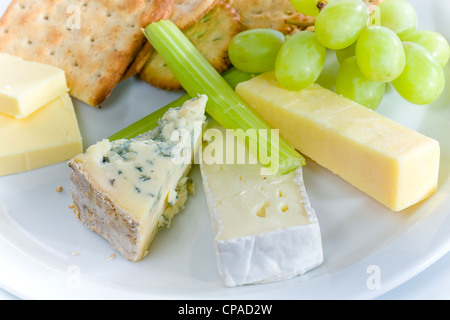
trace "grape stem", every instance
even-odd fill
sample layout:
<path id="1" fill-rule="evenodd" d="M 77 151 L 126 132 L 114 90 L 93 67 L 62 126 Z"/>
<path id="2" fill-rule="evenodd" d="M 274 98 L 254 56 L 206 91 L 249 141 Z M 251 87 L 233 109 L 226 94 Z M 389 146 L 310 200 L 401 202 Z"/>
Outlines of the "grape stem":
<path id="1" fill-rule="evenodd" d="M 288 25 L 292 25 L 296 26 L 300 28 L 306 28 L 314 26 L 315 22 L 315 19 L 311 20 L 302 21 L 291 19 L 286 19 L 284 23 Z M 327 4 L 328 6 L 328 0 L 319 0 L 317 4 L 317 8 L 318 8 L 320 12 Z"/>
<path id="2" fill-rule="evenodd" d="M 326 0 L 320 0 L 319 2 L 318 0 L 317 7 L 319 10 L 320 12 L 327 4 L 328 6 L 328 1 Z"/>

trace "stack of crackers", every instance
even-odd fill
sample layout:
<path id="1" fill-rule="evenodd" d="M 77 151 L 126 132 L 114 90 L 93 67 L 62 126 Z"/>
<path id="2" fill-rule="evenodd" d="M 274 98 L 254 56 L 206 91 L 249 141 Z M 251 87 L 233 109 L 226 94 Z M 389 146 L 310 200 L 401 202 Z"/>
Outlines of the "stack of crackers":
<path id="1" fill-rule="evenodd" d="M 104 102 L 118 83 L 134 75 L 154 86 L 168 90 L 181 90 L 181 86 L 162 59 L 145 38 L 141 29 L 153 22 L 163 19 L 170 19 L 180 28 L 218 72 L 226 70 L 230 65 L 228 54 L 228 46 L 232 38 L 238 33 L 244 30 L 258 28 L 270 28 L 288 34 L 314 25 L 314 19 L 295 11 L 289 0 L 42 0 L 38 1 L 26 0 L 13 0 L 0 21 L 0 51 L 29 60 L 53 65 L 65 71 L 70 93 L 75 98 L 92 106 L 98 106 Z"/>
<path id="2" fill-rule="evenodd" d="M 175 0 L 174 12 L 170 19 L 178 26 L 210 63 L 219 73 L 229 68 L 228 46 L 234 36 L 244 30 L 259 28 L 267 28 L 274 29 L 287 34 L 305 26 L 310 26 L 314 24 L 314 19 L 295 11 L 289 0 Z M 161 57 L 155 51 L 151 52 L 151 45 L 146 48 L 148 54 L 145 61 L 136 73 L 142 79 L 154 86 L 168 90 L 180 90 L 181 86 Z"/>
<path id="3" fill-rule="evenodd" d="M 98 106 L 106 100 L 143 47 L 146 41 L 141 29 L 153 22 L 170 17 L 173 10 L 174 0 L 17 0 L 13 0 L 0 21 L 0 52 L 7 53 L 28 60 L 56 66 L 65 71 L 70 93 L 73 97 L 93 106 Z"/>

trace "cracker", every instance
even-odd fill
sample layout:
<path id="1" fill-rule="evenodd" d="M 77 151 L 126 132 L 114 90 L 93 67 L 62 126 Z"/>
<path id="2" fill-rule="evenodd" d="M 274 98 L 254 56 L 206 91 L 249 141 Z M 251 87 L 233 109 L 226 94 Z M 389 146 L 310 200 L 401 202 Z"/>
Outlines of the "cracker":
<path id="1" fill-rule="evenodd" d="M 147 41 L 137 55 L 125 73 L 122 77 L 120 81 L 123 81 L 128 79 L 129 78 L 134 76 L 140 72 L 149 58 L 153 50 L 153 48 L 149 42 Z"/>
<path id="2" fill-rule="evenodd" d="M 27 60 L 50 64 L 65 70 L 68 85 L 72 96 L 92 106 L 98 106 L 105 101 L 142 47 L 146 40 L 141 30 L 150 23 L 158 20 L 173 8 L 173 0 L 13 0 L 0 21 L 0 51 L 21 57 Z"/>
<path id="3" fill-rule="evenodd" d="M 180 30 L 184 30 L 197 22 L 217 4 L 219 0 L 175 0 L 173 10 L 168 16 L 161 19 L 169 19 L 177 25 Z M 139 73 L 152 53 L 152 48 L 151 44 L 147 42 L 139 53 L 126 73 L 122 78 L 121 81 L 125 80 Z"/>
<path id="4" fill-rule="evenodd" d="M 228 46 L 233 37 L 241 31 L 240 18 L 236 11 L 232 7 L 220 1 L 216 6 L 195 24 L 182 32 L 186 35 L 212 66 L 220 73 L 227 69 L 230 65 L 228 54 Z M 155 51 L 154 51 L 149 59 L 140 73 L 140 77 L 145 81 L 153 86 L 168 90 L 180 90 L 183 88 L 170 69 L 165 63 L 162 57 Z"/>
<path id="5" fill-rule="evenodd" d="M 218 2 L 218 0 L 175 0 L 173 12 L 170 20 L 176 24 L 180 30 L 184 30 L 192 25 L 198 21 L 215 6 Z"/>
<path id="6" fill-rule="evenodd" d="M 314 17 L 308 16 L 296 11 L 289 0 L 222 0 L 234 7 L 240 15 L 242 24 L 244 29 L 267 28 L 274 29 L 286 34 L 291 34 L 301 30 L 306 30 L 313 31 L 316 18 Z M 363 1 L 369 5 L 378 5 L 385 0 L 365 0 Z"/>
<path id="7" fill-rule="evenodd" d="M 315 20 L 314 17 L 306 16 L 296 11 L 290 2 L 290 0 L 223 0 L 233 7 L 234 7 L 241 17 L 241 21 L 244 29 L 268 28 L 280 31 L 285 34 L 289 34 L 300 25 L 313 25 Z"/>
<path id="8" fill-rule="evenodd" d="M 123 81 L 139 73 L 150 56 L 153 48 L 149 42 L 145 41 L 144 45 L 134 59 L 132 63 L 128 68 L 124 75 L 122 76 L 121 81 Z M 161 18 L 162 20 L 169 19 L 173 12 L 174 4 L 175 0 L 171 0 L 173 3 L 170 10 L 166 10 Z"/>

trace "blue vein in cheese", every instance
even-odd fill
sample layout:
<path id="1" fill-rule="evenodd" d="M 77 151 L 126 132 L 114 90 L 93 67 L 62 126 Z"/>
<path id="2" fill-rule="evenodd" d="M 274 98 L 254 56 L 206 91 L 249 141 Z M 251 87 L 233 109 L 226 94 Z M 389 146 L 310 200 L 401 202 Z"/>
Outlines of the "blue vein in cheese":
<path id="1" fill-rule="evenodd" d="M 85 154 L 79 156 L 78 161 L 83 161 L 87 174 L 94 180 L 101 190 L 110 196 L 116 204 L 131 213 L 138 219 L 151 212 L 162 209 L 164 204 L 175 205 L 177 198 L 176 188 L 180 179 L 184 176 L 191 165 L 194 151 L 201 142 L 202 125 L 205 121 L 204 113 L 198 105 L 203 105 L 193 103 L 192 106 L 170 109 L 159 122 L 159 127 L 130 140 L 123 139 L 114 141 L 103 140 L 88 149 Z M 184 157 L 187 161 L 180 161 Z"/>

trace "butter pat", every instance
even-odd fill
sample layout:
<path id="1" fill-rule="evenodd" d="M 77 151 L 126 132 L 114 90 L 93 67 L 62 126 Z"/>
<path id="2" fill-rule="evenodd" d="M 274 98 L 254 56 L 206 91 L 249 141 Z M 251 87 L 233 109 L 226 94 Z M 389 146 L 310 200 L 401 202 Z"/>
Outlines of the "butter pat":
<path id="1" fill-rule="evenodd" d="M 371 110 L 340 96 L 335 93 L 315 84 L 301 91 L 288 91 L 281 87 L 276 80 L 274 73 L 270 71 L 238 86 L 236 91 L 255 111 L 273 127 L 280 130 L 280 135 L 302 153 L 349 182 L 359 189 L 394 211 L 399 211 L 409 207 L 429 197 L 437 189 L 440 153 L 440 147 L 437 141 L 399 124 Z"/>
<path id="2" fill-rule="evenodd" d="M 75 155 L 82 152 L 82 138 L 80 133 L 71 98 L 66 92 L 64 95 L 55 99 L 27 117 L 22 119 L 17 119 L 0 113 L 0 176 L 22 172 L 46 166 L 68 160 Z"/>
<path id="3" fill-rule="evenodd" d="M 22 118 L 26 117 L 35 111 L 58 97 L 63 93 L 67 93 L 68 89 L 64 71 L 58 68 L 44 64 L 27 61 L 20 58 L 0 53 L 0 112 L 16 118 Z"/>

